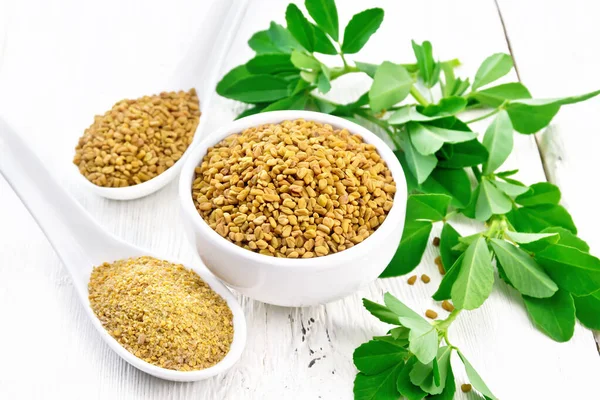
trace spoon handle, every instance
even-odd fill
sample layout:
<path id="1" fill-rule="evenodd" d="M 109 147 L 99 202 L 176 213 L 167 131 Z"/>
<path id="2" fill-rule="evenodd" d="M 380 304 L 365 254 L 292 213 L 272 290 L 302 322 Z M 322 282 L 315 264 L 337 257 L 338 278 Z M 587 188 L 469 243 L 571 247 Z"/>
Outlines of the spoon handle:
<path id="1" fill-rule="evenodd" d="M 0 117 L 0 172 L 21 200 L 35 220 L 71 274 L 78 288 L 82 282 L 86 284 L 92 266 L 98 263 L 106 252 L 106 248 L 103 244 L 111 245 L 110 238 L 97 224 L 78 202 L 73 199 L 55 180 L 44 165 L 25 142 L 4 120 Z"/>

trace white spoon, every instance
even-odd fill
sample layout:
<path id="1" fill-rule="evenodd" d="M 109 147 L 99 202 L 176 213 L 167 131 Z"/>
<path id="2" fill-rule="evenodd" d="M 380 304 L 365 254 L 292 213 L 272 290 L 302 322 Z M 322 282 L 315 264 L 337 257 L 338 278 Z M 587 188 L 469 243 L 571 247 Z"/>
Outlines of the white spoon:
<path id="1" fill-rule="evenodd" d="M 146 255 L 177 262 L 169 257 L 162 257 L 124 242 L 100 227 L 77 201 L 72 199 L 67 193 L 53 178 L 51 174 L 29 147 L 4 120 L 0 118 L 0 172 L 19 197 L 38 224 L 62 261 L 71 276 L 73 283 L 90 319 L 105 342 L 121 357 L 135 367 L 157 377 L 174 381 L 195 381 L 204 379 L 226 371 L 238 360 L 244 348 L 246 339 L 246 324 L 242 309 L 231 292 L 201 264 L 190 267 L 216 292 L 225 299 L 233 314 L 234 336 L 230 351 L 222 361 L 212 367 L 202 370 L 185 372 L 166 369 L 148 363 L 136 357 L 119 344 L 104 328 L 90 307 L 88 296 L 88 283 L 93 267 L 107 262 Z"/>

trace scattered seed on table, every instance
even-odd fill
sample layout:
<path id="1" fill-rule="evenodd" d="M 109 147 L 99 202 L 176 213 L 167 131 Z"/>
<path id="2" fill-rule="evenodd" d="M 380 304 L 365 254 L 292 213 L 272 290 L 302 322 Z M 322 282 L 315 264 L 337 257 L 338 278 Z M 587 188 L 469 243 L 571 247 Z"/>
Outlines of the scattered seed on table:
<path id="1" fill-rule="evenodd" d="M 462 384 L 461 387 L 462 392 L 467 393 L 471 391 L 472 389 L 472 385 L 470 384 Z"/>
<path id="2" fill-rule="evenodd" d="M 442 303 L 442 308 L 447 311 L 450 312 L 454 311 L 454 307 L 452 303 L 447 300 L 444 300 Z"/>
<path id="3" fill-rule="evenodd" d="M 425 314 L 428 318 L 432 319 L 436 319 L 438 316 L 437 312 L 434 311 L 430 309 L 426 310 Z"/>
<path id="4" fill-rule="evenodd" d="M 192 142 L 200 118 L 199 101 L 194 88 L 187 92 L 164 92 L 158 95 L 146 96 L 133 100 L 121 100 L 102 116 L 96 116 L 93 124 L 85 130 L 76 147 L 76 151 L 73 161 L 83 176 L 96 185 L 106 187 L 123 187 L 136 185 L 151 179 L 162 173 L 174 165 L 182 156 Z"/>
<path id="5" fill-rule="evenodd" d="M 168 369 L 183 371 L 200 370 L 213 366 L 224 358 L 229 351 L 233 338 L 233 315 L 225 300 L 215 292 L 194 272 L 181 265 L 149 257 L 141 257 L 107 263 L 93 269 L 88 286 L 90 305 L 105 329 L 129 352 L 149 363 Z"/>
<path id="6" fill-rule="evenodd" d="M 364 241 L 383 223 L 392 206 L 396 188 L 391 172 L 373 145 L 364 142 L 361 137 L 343 129 L 336 129 L 329 125 L 300 119 L 248 128 L 240 133 L 230 135 L 209 149 L 200 164 L 196 167 L 194 180 L 191 189 L 196 208 L 207 224 L 224 238 L 246 249 L 270 256 L 293 258 L 305 258 L 323 256 L 345 250 Z"/>
<path id="7" fill-rule="evenodd" d="M 424 274 L 422 274 L 421 279 L 425 284 L 426 284 L 430 282 L 430 277 L 428 275 Z"/>
<path id="8" fill-rule="evenodd" d="M 412 275 L 414 276 L 409 277 L 407 281 L 408 284 L 410 285 L 414 285 L 417 279 L 417 275 Z"/>
<path id="9" fill-rule="evenodd" d="M 433 241 L 433 245 L 437 247 L 439 247 L 440 243 L 440 238 L 438 237 L 434 237 Z"/>
<path id="10" fill-rule="evenodd" d="M 438 270 L 441 275 L 445 275 L 446 272 L 442 262 L 442 260 L 440 256 L 437 256 L 434 261 L 438 268 Z"/>

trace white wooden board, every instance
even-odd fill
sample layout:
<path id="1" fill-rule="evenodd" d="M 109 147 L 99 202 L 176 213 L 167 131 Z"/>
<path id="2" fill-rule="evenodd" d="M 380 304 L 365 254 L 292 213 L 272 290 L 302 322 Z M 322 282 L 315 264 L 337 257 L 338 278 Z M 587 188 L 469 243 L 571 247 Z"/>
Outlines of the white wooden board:
<path id="1" fill-rule="evenodd" d="M 249 332 L 247 348 L 239 363 L 226 375 L 190 385 L 157 380 L 130 367 L 103 344 L 85 316 L 68 277 L 50 246 L 6 183 L 0 179 L 0 342 L 4 344 L 0 375 L 0 398 L 125 399 L 350 399 L 355 369 L 351 361 L 354 348 L 371 336 L 385 332 L 386 327 L 361 308 L 361 297 L 377 300 L 388 290 L 416 309 L 439 308 L 430 298 L 440 279 L 433 261 L 438 251 L 430 247 L 418 272 L 433 276 L 433 284 L 408 287 L 404 278 L 379 280 L 354 295 L 325 306 L 297 309 L 275 307 L 240 298 L 247 315 Z M 162 3 L 155 1 L 105 1 L 94 4 L 72 0 L 49 2 L 30 0 L 1 4 L 0 48 L 5 31 L 4 57 L 0 61 L 0 112 L 28 139 L 61 182 L 109 230 L 131 242 L 185 260 L 197 260 L 182 233 L 175 184 L 148 198 L 127 202 L 113 202 L 93 196 L 73 183 L 69 163 L 77 138 L 93 117 L 123 97 L 139 94 L 154 78 L 168 76 L 189 48 L 208 2 L 189 1 Z M 596 385 L 600 362 L 591 333 L 579 326 L 571 343 L 556 344 L 533 328 L 514 292 L 500 283 L 484 307 L 461 316 L 450 334 L 500 399 L 588 399 Z M 508 50 L 495 2 L 491 0 L 427 1 L 410 2 L 337 0 L 341 21 L 346 22 L 354 12 L 373 6 L 383 6 L 387 12 L 382 28 L 356 59 L 367 61 L 411 61 L 410 39 L 431 40 L 440 59 L 458 57 L 464 62 L 464 74 L 472 75 L 487 54 Z M 557 80 L 535 56 L 527 56 L 533 45 L 520 45 L 524 60 L 530 57 L 529 68 L 519 60 L 519 40 L 535 40 L 536 9 L 501 1 L 513 7 L 519 37 L 512 38 L 522 78 L 537 96 L 570 93 L 569 89 L 556 94 L 545 82 Z M 272 18 L 282 22 L 287 0 L 253 0 L 238 33 L 223 72 L 252 56 L 245 43 L 253 32 L 266 28 Z M 530 183 L 545 179 L 534 138 L 519 135 L 509 167 L 520 167 L 523 181 Z M 556 172 L 568 206 L 590 192 L 578 188 L 579 175 L 571 168 L 566 172 Z M 333 96 L 342 102 L 357 97 L 369 84 L 363 76 L 342 77 Z M 210 111 L 215 127 L 234 117 L 243 108 L 237 103 L 220 98 Z M 592 50 L 590 43 L 558 42 L 551 56 L 561 59 Z M 583 234 L 595 250 L 590 214 L 571 208 Z M 578 20 L 563 21 L 564 10 L 560 6 L 548 16 L 566 28 L 577 29 Z M 573 164 L 592 165 L 594 153 L 572 153 Z M 594 87 L 576 79 L 577 64 L 569 66 L 569 78 L 581 85 L 574 92 Z M 458 222 L 457 228 L 466 234 L 477 227 Z M 467 379 L 458 362 L 454 363 L 460 383 Z M 576 123 L 577 118 L 566 120 L 564 111 L 559 124 Z M 581 15 L 586 15 L 586 5 L 581 2 Z M 532 25 L 530 32 L 517 25 Z M 574 143 L 567 135 L 562 142 Z M 458 394 L 457 399 L 475 398 Z M 589 110 L 585 120 L 593 122 Z"/>

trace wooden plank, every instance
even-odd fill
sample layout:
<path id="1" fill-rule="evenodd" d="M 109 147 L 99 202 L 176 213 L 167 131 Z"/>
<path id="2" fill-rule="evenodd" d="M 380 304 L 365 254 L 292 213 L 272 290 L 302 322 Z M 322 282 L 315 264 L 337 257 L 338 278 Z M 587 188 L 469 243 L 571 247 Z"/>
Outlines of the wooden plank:
<path id="1" fill-rule="evenodd" d="M 600 88 L 600 54 L 595 50 L 600 33 L 597 18 L 600 12 L 600 4 L 583 0 L 545 2 L 543 8 L 538 4 L 513 0 L 498 0 L 498 5 L 507 29 L 517 67 L 522 81 L 536 97 L 558 97 L 588 92 Z M 600 108 L 600 98 L 595 98 L 584 103 L 563 107 L 551 126 L 536 135 L 548 179 L 562 189 L 562 202 L 570 211 L 578 228 L 580 237 L 587 241 L 593 254 L 600 254 L 600 238 L 597 234 L 598 211 L 595 186 L 597 175 L 593 160 L 597 159 L 597 150 L 600 146 L 600 126 L 594 120 Z M 596 333 L 596 337 L 600 344 L 600 333 Z"/>
<path id="2" fill-rule="evenodd" d="M 0 310 L 10 329 L 0 329 L 0 339 L 7 344 L 0 367 L 0 398 L 62 397 L 67 398 L 164 399 L 210 398 L 255 399 L 303 398 L 350 399 L 355 370 L 350 357 L 355 347 L 373 335 L 383 333 L 387 329 L 361 308 L 361 297 L 377 300 L 388 290 L 419 311 L 440 307 L 429 298 L 440 279 L 432 262 L 438 251 L 431 246 L 417 272 L 430 274 L 434 284 L 407 286 L 404 278 L 380 280 L 349 297 L 325 306 L 305 308 L 280 308 L 240 298 L 247 315 L 249 333 L 247 348 L 239 363 L 226 375 L 195 384 L 180 384 L 157 380 L 130 367 L 102 343 L 84 314 L 67 275 L 41 233 L 4 181 L 0 179 L 0 282 L 12 282 L 0 285 Z M 6 56 L 0 67 L 0 110 L 30 141 L 61 180 L 95 217 L 111 231 L 131 242 L 188 261 L 197 260 L 181 229 L 175 183 L 147 198 L 129 202 L 113 202 L 95 197 L 76 185 L 69 174 L 72 149 L 81 131 L 90 123 L 92 115 L 108 108 L 116 99 L 144 92 L 159 77 L 168 76 L 174 69 L 173 63 L 188 51 L 206 2 L 188 1 L 165 6 L 142 1 L 126 3 L 113 0 L 94 6 L 71 0 L 36 2 L 31 0 L 13 3 L 8 15 Z M 557 345 L 533 328 L 514 292 L 500 283 L 484 307 L 461 316 L 451 334 L 500 399 L 547 398 L 588 398 L 600 365 L 590 333 L 578 327 L 571 343 Z M 392 0 L 366 2 L 339 0 L 340 21 L 347 21 L 354 12 L 377 5 L 385 7 L 387 16 L 380 32 L 356 59 L 367 61 L 406 61 L 412 59 L 409 39 L 432 40 L 440 58 L 461 57 L 465 75 L 472 75 L 487 54 L 508 50 L 494 3 L 490 0 L 400 2 Z M 266 27 L 272 18 L 282 22 L 287 0 L 254 0 L 227 60 L 227 69 L 247 60 L 252 55 L 245 43 L 252 33 Z M 532 137 L 518 136 L 516 153 L 507 166 L 518 166 L 526 183 L 545 178 Z M 342 102 L 356 97 L 368 87 L 368 80 L 357 75 L 342 78 L 333 96 Z M 221 98 L 208 112 L 215 128 L 233 118 L 242 108 L 239 104 Z M 456 226 L 465 234 L 480 228 L 460 221 Z M 455 361 L 459 382 L 465 382 L 465 374 Z M 43 372 L 33 378 L 22 372 L 33 369 Z"/>

